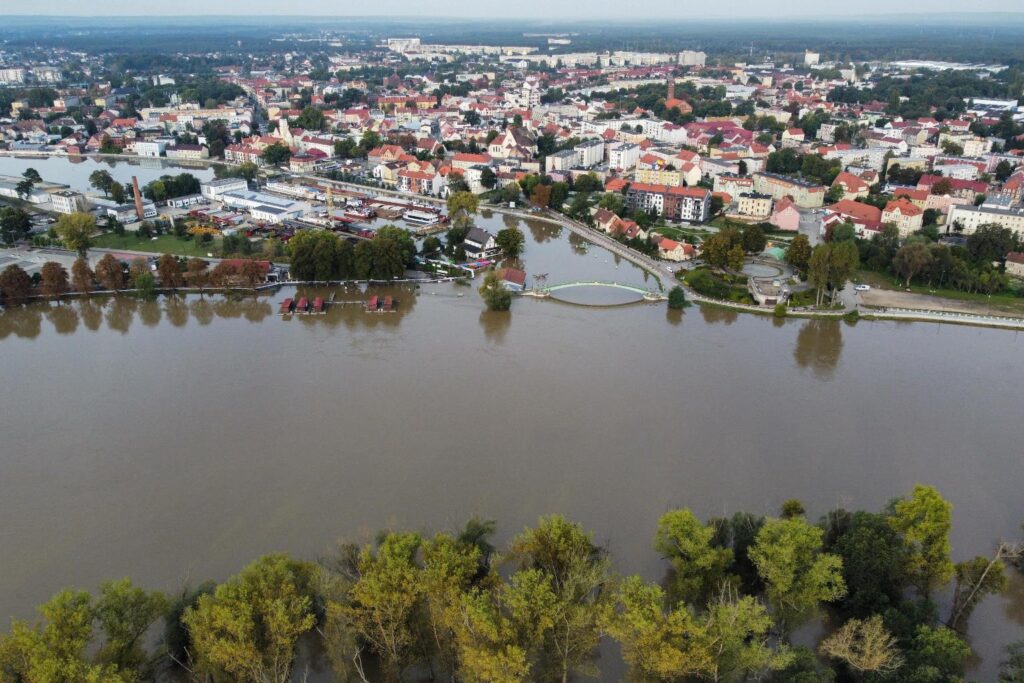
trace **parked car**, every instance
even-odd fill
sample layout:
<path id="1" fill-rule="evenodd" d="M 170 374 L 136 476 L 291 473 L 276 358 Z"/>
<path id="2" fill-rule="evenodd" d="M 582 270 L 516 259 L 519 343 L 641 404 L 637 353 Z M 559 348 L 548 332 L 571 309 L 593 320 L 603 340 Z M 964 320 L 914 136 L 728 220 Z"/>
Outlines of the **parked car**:
<path id="1" fill-rule="evenodd" d="M 859 292 L 863 292 L 871 290 L 871 286 L 866 284 L 860 284 L 855 286 L 855 291 Z"/>

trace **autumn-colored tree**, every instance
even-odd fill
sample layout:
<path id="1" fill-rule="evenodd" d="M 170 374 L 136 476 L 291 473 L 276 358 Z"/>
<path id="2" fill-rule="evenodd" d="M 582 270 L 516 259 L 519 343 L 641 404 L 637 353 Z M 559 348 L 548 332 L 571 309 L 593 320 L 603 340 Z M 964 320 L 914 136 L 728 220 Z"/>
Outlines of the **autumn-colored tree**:
<path id="1" fill-rule="evenodd" d="M 111 254 L 105 254 L 97 264 L 95 271 L 95 275 L 104 288 L 108 290 L 115 291 L 121 289 L 124 285 L 125 278 L 123 266 L 120 261 Z"/>
<path id="2" fill-rule="evenodd" d="M 186 279 L 191 286 L 197 286 L 201 287 L 206 282 L 208 273 L 206 271 L 208 264 L 205 260 L 198 258 L 192 258 L 188 260 L 186 267 Z"/>
<path id="3" fill-rule="evenodd" d="M 885 628 L 881 616 L 875 615 L 866 620 L 852 619 L 823 641 L 820 647 L 822 653 L 843 662 L 858 674 L 889 674 L 900 668 L 904 662 L 896 640 Z"/>
<path id="4" fill-rule="evenodd" d="M 130 261 L 128 271 L 130 280 L 134 282 L 141 274 L 150 272 L 149 264 L 147 259 L 138 255 Z"/>
<path id="5" fill-rule="evenodd" d="M 552 190 L 551 185 L 537 184 L 533 189 L 530 199 L 531 203 L 539 207 L 548 207 L 550 203 Z"/>
<path id="6" fill-rule="evenodd" d="M 166 253 L 159 258 L 157 265 L 157 270 L 163 287 L 172 289 L 180 286 L 182 281 L 182 277 L 178 261 L 173 255 Z"/>
<path id="7" fill-rule="evenodd" d="M 242 262 L 239 269 L 239 277 L 250 287 L 254 287 L 264 278 L 264 270 L 262 266 L 258 261 L 247 259 Z"/>
<path id="8" fill-rule="evenodd" d="M 222 287 L 230 285 L 234 280 L 238 273 L 238 269 L 235 263 L 227 261 L 221 261 L 211 271 L 209 277 L 210 282 L 215 286 Z"/>
<path id="9" fill-rule="evenodd" d="M 75 290 L 83 294 L 88 294 L 93 288 L 95 276 L 87 261 L 84 259 L 78 258 L 72 266 L 72 282 Z"/>
<path id="10" fill-rule="evenodd" d="M 44 264 L 40 271 L 41 279 L 41 287 L 43 294 L 49 297 L 59 297 L 69 290 L 68 274 L 65 268 L 57 262 L 49 261 Z"/>
<path id="11" fill-rule="evenodd" d="M 30 295 L 32 288 L 32 279 L 23 269 L 16 265 L 9 265 L 0 275 L 0 292 L 5 303 L 16 303 L 22 301 Z"/>

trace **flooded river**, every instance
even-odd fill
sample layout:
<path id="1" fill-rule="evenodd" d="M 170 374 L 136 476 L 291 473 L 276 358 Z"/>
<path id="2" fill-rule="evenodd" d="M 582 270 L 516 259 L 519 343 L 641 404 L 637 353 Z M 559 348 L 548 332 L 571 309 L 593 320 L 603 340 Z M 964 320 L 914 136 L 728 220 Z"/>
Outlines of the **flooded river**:
<path id="1" fill-rule="evenodd" d="M 1022 337 L 1014 332 L 917 323 L 780 320 L 694 307 L 674 314 L 661 305 L 588 307 L 550 300 L 518 299 L 509 314 L 486 313 L 474 287 L 445 284 L 375 290 L 398 298 L 398 312 L 368 315 L 359 304 L 334 306 L 323 316 L 280 318 L 277 303 L 296 290 L 236 301 L 192 296 L 141 302 L 122 297 L 0 311 L 0 617 L 22 616 L 65 585 L 94 588 L 104 579 L 128 575 L 144 585 L 171 590 L 185 582 L 225 577 L 264 552 L 284 551 L 312 559 L 341 539 L 365 540 L 385 525 L 427 530 L 455 527 L 474 514 L 496 518 L 503 541 L 546 513 L 561 512 L 582 523 L 610 548 L 620 570 L 659 579 L 665 567 L 651 547 L 657 517 L 672 507 L 687 505 L 704 517 L 742 510 L 774 514 L 786 498 L 801 498 L 813 519 L 835 506 L 878 509 L 919 482 L 934 484 L 955 504 L 953 546 L 956 560 L 990 552 L 997 538 L 1018 536 L 1024 514 Z M 644 274 L 593 247 L 588 250 L 551 225 L 527 225 L 526 272 L 548 274 L 551 282 L 589 278 L 645 284 Z M 986 601 L 972 618 L 971 637 L 981 657 L 973 676 L 990 681 L 1005 643 L 1024 638 L 1024 589 L 1018 581 L 1009 595 Z M 366 295 L 353 288 L 337 288 L 339 300 L 361 302 Z"/>
<path id="2" fill-rule="evenodd" d="M 64 157 L 32 158 L 6 156 L 0 155 L 0 175 L 20 176 L 29 168 L 35 168 L 45 181 L 66 184 L 79 191 L 96 191 L 89 185 L 89 175 L 97 170 L 107 170 L 117 182 L 130 183 L 132 176 L 137 176 L 141 187 L 163 175 L 173 175 L 188 172 L 203 182 L 215 177 L 212 168 L 207 164 L 196 162 L 170 161 L 158 159 L 119 159 L 112 157 L 89 157 L 71 160 Z"/>

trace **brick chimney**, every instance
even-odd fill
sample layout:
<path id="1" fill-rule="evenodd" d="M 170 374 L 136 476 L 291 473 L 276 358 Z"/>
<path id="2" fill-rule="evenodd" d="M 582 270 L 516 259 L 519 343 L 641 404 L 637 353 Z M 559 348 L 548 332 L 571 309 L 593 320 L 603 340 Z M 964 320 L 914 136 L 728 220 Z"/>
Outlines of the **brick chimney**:
<path id="1" fill-rule="evenodd" d="M 141 222 L 145 216 L 144 214 L 143 201 L 138 182 L 137 177 L 133 176 L 132 178 L 133 192 L 137 216 Z"/>

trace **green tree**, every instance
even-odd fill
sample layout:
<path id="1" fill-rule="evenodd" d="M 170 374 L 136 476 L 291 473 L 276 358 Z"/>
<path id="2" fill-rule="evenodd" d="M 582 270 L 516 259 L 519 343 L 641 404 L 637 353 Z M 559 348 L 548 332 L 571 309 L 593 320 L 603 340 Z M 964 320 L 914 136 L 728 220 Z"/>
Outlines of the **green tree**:
<path id="1" fill-rule="evenodd" d="M 740 272 L 743 268 L 745 261 L 746 255 L 742 245 L 740 244 L 735 244 L 730 249 L 727 255 L 727 264 L 730 269 L 735 272 Z"/>
<path id="2" fill-rule="evenodd" d="M 274 165 L 278 165 L 286 162 L 290 159 L 291 151 L 287 145 L 281 142 L 278 142 L 266 147 L 263 151 L 261 157 L 269 164 Z"/>
<path id="3" fill-rule="evenodd" d="M 1000 668 L 999 683 L 1019 683 L 1024 680 L 1024 641 L 1018 641 L 1006 647 L 1007 653 L 1007 659 L 1003 661 Z"/>
<path id="4" fill-rule="evenodd" d="M 742 242 L 743 248 L 747 253 L 756 254 L 760 254 L 765 248 L 767 244 L 767 239 L 762 228 L 755 224 L 746 226 L 742 232 Z"/>
<path id="5" fill-rule="evenodd" d="M 812 251 L 810 243 L 807 237 L 802 234 L 798 234 L 793 238 L 786 252 L 786 261 L 804 276 L 807 271 Z"/>
<path id="6" fill-rule="evenodd" d="M 900 499 L 892 504 L 888 522 L 902 537 L 907 550 L 906 561 L 906 572 L 911 581 L 926 598 L 933 591 L 946 584 L 954 574 L 949 538 L 951 523 L 952 505 L 944 499 L 935 488 L 916 484 L 909 499 Z"/>
<path id="7" fill-rule="evenodd" d="M 325 129 L 327 124 L 326 117 L 321 109 L 311 106 L 307 106 L 301 112 L 294 122 L 295 126 L 303 129 L 315 131 L 321 131 Z"/>
<path id="8" fill-rule="evenodd" d="M 31 217 L 29 213 L 19 207 L 3 207 L 0 211 L 0 241 L 6 244 L 10 244 L 25 238 L 31 229 Z"/>
<path id="9" fill-rule="evenodd" d="M 85 258 L 92 244 L 92 235 L 96 230 L 96 219 L 90 214 L 80 212 L 64 214 L 58 218 L 55 227 L 60 240 L 68 249 L 78 252 L 78 258 Z"/>
<path id="10" fill-rule="evenodd" d="M 504 285 L 502 281 L 498 276 L 496 272 L 492 271 L 485 276 L 482 284 L 478 290 L 488 309 L 492 311 L 509 311 L 512 301 L 512 294 Z"/>
<path id="11" fill-rule="evenodd" d="M 497 177 L 493 170 L 489 167 L 485 167 L 481 173 L 480 183 L 484 188 L 493 189 L 497 183 Z"/>
<path id="12" fill-rule="evenodd" d="M 842 561 L 839 556 L 822 552 L 823 530 L 809 524 L 801 518 L 767 520 L 758 533 L 750 557 L 766 587 L 766 595 L 780 627 L 785 634 L 806 619 L 822 601 L 834 601 L 845 596 L 846 588 L 842 575 Z"/>
<path id="13" fill-rule="evenodd" d="M 837 554 L 843 559 L 843 577 L 849 591 L 839 604 L 840 611 L 848 616 L 862 618 L 881 613 L 897 605 L 907 584 L 907 577 L 905 573 L 906 551 L 902 540 L 883 515 L 859 511 L 853 514 L 846 527 L 832 542 L 829 551 Z"/>
<path id="14" fill-rule="evenodd" d="M 101 586 L 100 595 L 94 607 L 94 613 L 105 636 L 105 641 L 97 656 L 99 661 L 123 671 L 143 672 L 148 657 L 143 647 L 143 636 L 155 622 L 165 615 L 171 605 L 163 593 L 156 591 L 147 591 L 134 586 L 128 577 L 117 581 L 108 581 Z"/>
<path id="15" fill-rule="evenodd" d="M 152 273 L 148 271 L 144 271 L 136 274 L 133 278 L 133 287 L 137 291 L 139 296 L 145 299 L 153 299 L 156 295 L 156 280 Z"/>
<path id="16" fill-rule="evenodd" d="M 718 589 L 722 581 L 726 579 L 726 569 L 732 561 L 732 550 L 713 545 L 715 531 L 713 527 L 703 524 L 688 508 L 666 512 L 659 520 L 654 543 L 654 549 L 670 562 L 672 569 L 670 593 L 674 600 L 691 603 L 701 608 Z"/>
<path id="17" fill-rule="evenodd" d="M 218 586 L 213 594 L 200 596 L 195 605 L 185 611 L 183 619 L 188 628 L 202 668 L 214 674 L 222 672 L 235 680 L 256 683 L 286 683 L 290 680 L 296 645 L 300 637 L 312 628 L 316 620 L 312 610 L 310 585 L 311 568 L 281 555 L 269 555 L 249 565 L 237 576 Z"/>
<path id="18" fill-rule="evenodd" d="M 416 610 L 425 589 L 421 572 L 415 558 L 423 541 L 417 533 L 388 533 L 381 540 L 376 550 L 369 547 L 363 549 L 357 560 L 358 580 L 351 586 L 349 603 L 338 607 L 339 611 L 359 635 L 380 658 L 390 680 L 398 680 L 409 663 L 417 636 L 415 620 Z"/>
<path id="19" fill-rule="evenodd" d="M 495 238 L 496 244 L 508 258 L 517 258 L 521 255 L 525 245 L 525 237 L 522 231 L 515 227 L 509 227 L 499 231 Z"/>
<path id="20" fill-rule="evenodd" d="M 86 655 L 93 637 L 93 619 L 92 600 L 88 593 L 66 590 L 59 593 L 40 608 L 41 619 L 34 627 L 17 620 L 13 621 L 10 633 L 0 638 L 0 680 L 13 683 L 127 683 L 135 677 L 120 672 L 113 666 L 92 663 Z"/>
<path id="21" fill-rule="evenodd" d="M 954 683 L 961 681 L 966 662 L 971 652 L 969 645 L 952 629 L 919 625 L 906 653 L 907 663 L 901 673 L 901 679 L 910 683 L 927 683 L 931 682 Z"/>
<path id="22" fill-rule="evenodd" d="M 679 286 L 674 286 L 670 291 L 668 297 L 668 308 L 674 310 L 679 310 L 685 308 L 687 304 L 687 301 L 685 291 Z"/>
<path id="23" fill-rule="evenodd" d="M 453 225 L 457 227 L 466 227 L 472 223 L 472 217 L 478 210 L 479 201 L 477 197 L 470 192 L 453 192 L 447 199 L 447 209 Z"/>
<path id="24" fill-rule="evenodd" d="M 609 562 L 605 550 L 593 544 L 589 535 L 580 526 L 558 515 L 542 518 L 536 528 L 526 530 L 512 541 L 509 557 L 523 569 L 537 569 L 550 580 L 555 597 L 552 613 L 557 628 L 550 629 L 545 636 L 545 650 L 553 655 L 545 662 L 551 673 L 566 683 L 572 671 L 585 672 L 593 671 L 592 658 L 601 638 L 600 615 L 608 605 L 610 580 Z"/>
<path id="25" fill-rule="evenodd" d="M 703 623 L 713 662 L 709 678 L 715 681 L 741 681 L 750 679 L 759 680 L 769 671 L 778 671 L 790 665 L 794 659 L 793 653 L 784 645 L 773 648 L 770 643 L 772 620 L 763 604 L 751 596 L 738 596 L 735 588 L 728 584 L 723 584 L 718 596 L 709 606 Z"/>
<path id="26" fill-rule="evenodd" d="M 710 677 L 715 669 L 715 662 L 706 630 L 683 605 L 666 611 L 665 606 L 666 599 L 663 590 L 655 584 L 648 584 L 638 576 L 626 578 L 614 596 L 615 609 L 605 619 L 605 630 L 621 644 L 623 656 L 637 680 L 675 681 L 690 677 Z"/>
<path id="27" fill-rule="evenodd" d="M 909 287 L 913 278 L 928 267 L 932 260 L 931 251 L 926 243 L 914 241 L 903 245 L 895 254 L 892 265 L 895 272 L 905 280 L 905 286 Z"/>
<path id="28" fill-rule="evenodd" d="M 967 623 L 975 607 L 987 596 L 1001 593 L 1007 584 L 1003 561 L 999 557 L 989 558 L 978 556 L 970 560 L 955 564 L 955 574 L 956 580 L 953 600 L 947 625 L 960 632 L 966 632 Z"/>

